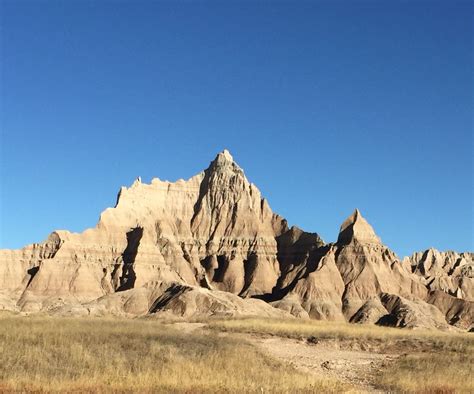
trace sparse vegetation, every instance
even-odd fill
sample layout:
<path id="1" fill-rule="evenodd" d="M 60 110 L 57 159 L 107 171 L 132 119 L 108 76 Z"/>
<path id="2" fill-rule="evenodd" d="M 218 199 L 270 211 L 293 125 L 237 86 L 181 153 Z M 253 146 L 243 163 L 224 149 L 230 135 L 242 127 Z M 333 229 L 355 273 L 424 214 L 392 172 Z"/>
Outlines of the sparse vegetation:
<path id="1" fill-rule="evenodd" d="M 156 321 L 144 320 L 31 317 L 20 317 L 5 315 L 0 317 L 0 391 L 83 391 L 190 392 L 287 392 L 342 391 L 348 387 L 334 380 L 317 378 L 300 372 L 263 354 L 246 342 L 229 336 L 219 337 L 213 332 L 182 332 L 170 326 Z"/>
<path id="2" fill-rule="evenodd" d="M 450 351 L 446 349 L 440 353 L 427 349 L 423 352 L 416 352 L 412 354 L 404 354 L 394 363 L 384 370 L 378 379 L 381 386 L 392 391 L 435 393 L 474 393 L 474 348 L 471 343 L 458 352 L 454 350 Z"/>
<path id="3" fill-rule="evenodd" d="M 248 343 L 242 334 L 262 336 L 277 336 L 307 341 L 309 347 L 322 342 L 338 342 L 338 346 L 351 349 L 387 352 L 398 355 L 395 361 L 386 364 L 374 378 L 374 387 L 383 390 L 399 392 L 473 392 L 474 339 L 468 334 L 445 333 L 434 331 L 412 331 L 371 326 L 317 321 L 252 319 L 215 320 L 205 322 L 203 329 L 184 331 L 170 324 L 153 320 L 136 319 L 25 317 L 0 314 L 0 391 L 30 391 L 131 392 L 335 392 L 350 391 L 351 387 L 330 377 L 320 377 L 301 372 L 286 364 L 275 359 Z"/>
<path id="4" fill-rule="evenodd" d="M 347 340 L 382 340 L 386 343 L 387 340 L 422 341 L 427 340 L 436 346 L 445 346 L 447 343 L 450 346 L 464 342 L 470 336 L 464 333 L 450 332 L 449 333 L 437 330 L 409 330 L 365 324 L 351 324 L 344 322 L 325 321 L 294 319 L 270 319 L 247 318 L 243 319 L 214 320 L 208 323 L 209 327 L 216 330 L 231 332 L 244 332 L 256 334 L 272 335 L 298 339 L 305 339 L 312 336 L 322 339 Z"/>
<path id="5" fill-rule="evenodd" d="M 343 347 L 382 352 L 388 352 L 399 355 L 397 360 L 385 366 L 375 378 L 375 386 L 383 390 L 402 392 L 448 393 L 459 392 L 474 392 L 474 338 L 473 334 L 422 330 L 407 330 L 369 325 L 356 325 L 352 324 L 320 321 L 245 319 L 238 320 L 223 320 L 211 322 L 210 327 L 215 330 L 221 331 L 280 336 L 290 338 L 307 340 L 311 342 L 322 340 L 336 341 Z"/>

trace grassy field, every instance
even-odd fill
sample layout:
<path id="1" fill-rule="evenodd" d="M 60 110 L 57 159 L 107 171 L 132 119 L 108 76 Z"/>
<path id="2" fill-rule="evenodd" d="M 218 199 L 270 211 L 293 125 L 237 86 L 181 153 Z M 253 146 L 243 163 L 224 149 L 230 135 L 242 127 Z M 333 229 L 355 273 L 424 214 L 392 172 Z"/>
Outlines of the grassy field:
<path id="1" fill-rule="evenodd" d="M 459 353 L 455 351 L 448 351 L 441 353 L 432 352 L 429 350 L 412 354 L 403 354 L 399 360 L 384 371 L 382 373 L 379 379 L 380 387 L 388 389 L 406 392 L 427 393 L 474 393 L 474 369 L 473 371 L 474 359 L 473 354 L 474 348 L 471 346 L 465 350 L 471 353 Z"/>
<path id="2" fill-rule="evenodd" d="M 401 356 L 396 361 L 384 368 L 376 379 L 378 388 L 386 391 L 436 393 L 474 393 L 474 334 L 420 330 L 406 330 L 368 325 L 363 325 L 318 321 L 245 319 L 240 320 L 225 320 L 212 322 L 208 325 L 212 330 L 259 335 L 268 335 L 299 339 L 338 341 L 342 347 L 396 354 Z"/>
<path id="3" fill-rule="evenodd" d="M 246 319 L 216 320 L 208 323 L 208 327 L 216 331 L 248 333 L 259 335 L 271 335 L 297 339 L 306 339 L 314 337 L 320 340 L 335 340 L 350 347 L 355 344 L 366 345 L 370 351 L 375 347 L 380 351 L 394 351 L 408 348 L 412 350 L 421 349 L 463 351 L 466 346 L 474 346 L 474 336 L 466 333 L 446 332 L 435 330 L 412 330 L 361 324 L 350 324 L 343 322 L 309 320 L 295 319 L 283 320 L 250 318 Z"/>
<path id="4" fill-rule="evenodd" d="M 60 391 L 95 392 L 99 391 L 130 392 L 178 392 L 287 392 L 342 391 L 348 388 L 334 380 L 316 378 L 299 372 L 262 354 L 249 344 L 231 337 L 219 337 L 213 332 L 182 332 L 167 325 L 148 320 L 51 318 L 47 317 L 17 317 L 8 315 L 0 316 L 0 391 Z"/>
<path id="5" fill-rule="evenodd" d="M 242 334 L 340 342 L 341 346 L 366 350 L 395 353 L 400 355 L 396 361 L 383 369 L 377 377 L 377 387 L 383 390 L 438 393 L 473 392 L 474 337 L 469 334 L 448 334 L 439 332 L 415 331 L 314 321 L 249 319 L 208 321 L 203 328 L 191 332 L 154 320 L 134 319 L 23 317 L 0 314 L 0 392 L 10 391 L 143 392 L 335 392 L 351 391 L 349 386 L 331 378 L 321 378 L 303 373 L 264 354 L 242 338 Z"/>

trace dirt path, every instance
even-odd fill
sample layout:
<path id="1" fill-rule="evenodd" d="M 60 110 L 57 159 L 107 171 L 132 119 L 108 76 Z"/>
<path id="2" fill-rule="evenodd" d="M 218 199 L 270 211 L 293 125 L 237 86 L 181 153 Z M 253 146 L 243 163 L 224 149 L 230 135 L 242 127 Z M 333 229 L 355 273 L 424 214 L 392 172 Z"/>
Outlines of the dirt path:
<path id="1" fill-rule="evenodd" d="M 339 349 L 336 343 L 326 342 L 314 343 L 314 344 L 303 341 L 278 337 L 259 337 L 247 335 L 246 339 L 274 357 L 290 364 L 301 371 L 323 377 L 331 377 L 353 386 L 357 392 L 379 392 L 374 383 L 375 374 L 385 365 L 395 359 L 395 355 L 372 353 L 363 351 Z"/>
<path id="2" fill-rule="evenodd" d="M 239 337 L 251 343 L 273 357 L 291 365 L 302 372 L 310 373 L 316 376 L 332 378 L 343 382 L 353 387 L 356 392 L 384 392 L 376 388 L 375 380 L 377 372 L 397 358 L 397 354 L 384 354 L 356 349 L 342 349 L 337 342 L 328 340 L 310 342 L 306 341 L 280 337 L 240 333 L 231 334 L 219 331 L 218 335 Z M 186 332 L 205 329 L 206 325 L 202 323 L 193 323 L 183 322 L 171 324 L 175 327 Z"/>

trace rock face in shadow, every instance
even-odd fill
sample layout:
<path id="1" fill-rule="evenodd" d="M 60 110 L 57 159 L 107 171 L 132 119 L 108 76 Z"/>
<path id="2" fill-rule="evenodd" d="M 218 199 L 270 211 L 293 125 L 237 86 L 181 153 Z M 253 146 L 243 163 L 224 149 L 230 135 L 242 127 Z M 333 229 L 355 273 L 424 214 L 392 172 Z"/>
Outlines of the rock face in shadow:
<path id="1" fill-rule="evenodd" d="M 150 184 L 142 183 L 139 177 L 129 188 L 121 187 L 115 208 L 106 208 L 96 226 L 79 234 L 61 230 L 53 232 L 43 243 L 30 245 L 20 250 L 0 250 L 0 308 L 21 312 L 44 312 L 69 315 L 101 315 L 105 314 L 171 316 L 196 319 L 200 316 L 292 316 L 303 318 L 350 321 L 355 323 L 386 324 L 402 327 L 424 327 L 445 329 L 452 325 L 469 330 L 473 324 L 473 257 L 471 253 L 440 252 L 433 250 L 415 254 L 401 261 L 380 239 L 359 211 L 355 210 L 342 224 L 337 242 L 327 244 L 315 233 L 308 233 L 294 226 L 288 229 L 286 220 L 274 214 L 256 186 L 250 183 L 228 151 L 223 151 L 212 161 L 207 169 L 190 179 L 171 182 L 153 179 Z"/>
<path id="2" fill-rule="evenodd" d="M 275 289 L 273 295 L 275 300 L 272 304 L 277 307 L 288 311 L 296 316 L 303 317 L 308 317 L 321 320 L 345 320 L 342 311 L 342 304 L 341 300 L 344 290 L 344 283 L 336 265 L 335 258 L 335 251 L 333 247 L 327 248 L 328 247 L 315 250 L 305 256 L 300 264 L 288 270 L 286 275 L 282 275 L 282 279 L 279 284 L 281 287 Z M 293 278 L 293 271 L 300 268 L 301 272 Z M 305 269 L 301 269 L 302 265 Z"/>
<path id="3" fill-rule="evenodd" d="M 428 302 L 432 304 L 440 310 L 445 316 L 448 323 L 462 329 L 469 330 L 473 328 L 474 302 L 454 297 L 449 295 L 444 292 L 436 290 L 429 294 Z"/>

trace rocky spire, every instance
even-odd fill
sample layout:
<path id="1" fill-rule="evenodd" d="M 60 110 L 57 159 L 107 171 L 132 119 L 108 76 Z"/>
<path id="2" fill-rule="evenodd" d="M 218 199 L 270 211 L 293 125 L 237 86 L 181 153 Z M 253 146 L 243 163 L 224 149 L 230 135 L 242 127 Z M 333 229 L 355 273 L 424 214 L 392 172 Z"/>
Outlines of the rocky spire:
<path id="1" fill-rule="evenodd" d="M 380 238 L 376 235 L 372 227 L 363 217 L 358 209 L 354 209 L 356 210 L 345 220 L 341 226 L 338 238 L 338 244 L 348 244 L 354 241 L 361 243 L 373 243 L 380 244 L 381 242 Z"/>
<path id="2" fill-rule="evenodd" d="M 221 172 L 229 172 L 243 174 L 243 170 L 235 163 L 233 157 L 227 149 L 225 149 L 221 152 L 220 152 L 212 162 L 206 171 L 210 173 Z"/>
<path id="3" fill-rule="evenodd" d="M 216 160 L 227 162 L 232 162 L 234 161 L 233 157 L 227 149 L 224 149 L 223 151 L 219 153 L 216 157 Z"/>

